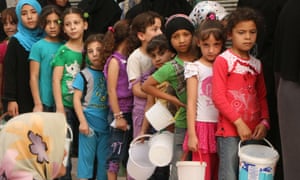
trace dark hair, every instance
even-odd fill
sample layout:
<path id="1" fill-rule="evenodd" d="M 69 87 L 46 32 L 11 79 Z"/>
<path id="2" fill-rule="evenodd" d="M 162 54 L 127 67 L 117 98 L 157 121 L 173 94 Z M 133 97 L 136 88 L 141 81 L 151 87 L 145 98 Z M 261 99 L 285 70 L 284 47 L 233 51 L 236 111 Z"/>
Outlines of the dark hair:
<path id="1" fill-rule="evenodd" d="M 101 70 L 103 70 L 103 68 L 106 62 L 106 59 L 104 59 L 102 54 L 103 52 L 104 47 L 103 49 L 103 47 L 105 43 L 104 42 L 104 35 L 102 34 L 92 34 L 88 36 L 84 44 L 84 50 L 82 54 L 84 60 L 82 64 L 81 68 L 85 67 L 86 64 L 88 60 L 87 53 L 87 49 L 89 44 L 93 42 L 99 42 L 102 46 L 100 53 L 101 63 Z"/>
<path id="2" fill-rule="evenodd" d="M 241 8 L 238 8 L 230 14 L 229 15 L 227 19 L 227 26 L 226 24 L 227 33 L 231 33 L 233 28 L 239 23 L 243 21 L 253 21 L 256 25 L 257 29 L 262 26 L 262 19 L 258 12 L 251 8 L 243 7 L 239 7 Z"/>
<path id="3" fill-rule="evenodd" d="M 67 1 L 65 6 L 63 6 L 63 7 L 58 5 L 56 1 L 57 0 L 47 0 L 47 4 L 50 5 L 54 5 L 58 7 L 61 11 L 65 10 L 67 8 L 71 7 L 71 5 L 69 1 L 70 0 Z"/>
<path id="4" fill-rule="evenodd" d="M 151 26 L 151 25 L 155 24 L 155 19 L 160 19 L 162 23 L 162 17 L 157 13 L 152 11 L 148 11 L 138 15 L 133 19 L 131 23 L 130 34 L 130 41 L 129 45 L 132 46 L 130 49 L 135 49 L 140 46 L 141 46 L 141 43 L 137 36 L 138 32 L 146 33 L 145 32 L 147 27 Z"/>
<path id="5" fill-rule="evenodd" d="M 47 16 L 53 13 L 55 13 L 60 18 L 62 12 L 61 12 L 59 8 L 58 8 L 54 5 L 48 5 L 44 7 L 43 8 L 41 14 L 39 18 L 39 26 L 43 29 L 44 29 L 47 23 Z"/>
<path id="6" fill-rule="evenodd" d="M 64 24 L 64 19 L 66 15 L 71 14 L 77 14 L 84 20 L 82 21 L 87 21 L 88 15 L 86 17 L 85 14 L 80 8 L 72 7 L 71 7 L 66 9 L 65 9 L 62 14 L 61 19 Z"/>
<path id="7" fill-rule="evenodd" d="M 18 19 L 15 11 L 15 7 L 12 7 L 4 9 L 1 13 L 1 21 L 4 25 L 6 22 L 7 18 L 11 17 L 12 22 L 16 24 L 18 23 Z"/>
<path id="8" fill-rule="evenodd" d="M 113 27 L 109 27 L 104 37 L 104 43 L 105 41 L 104 47 L 104 51 L 103 55 L 104 59 L 107 59 L 118 47 L 121 43 L 128 39 L 129 35 L 130 25 L 128 20 L 120 20 L 116 22 Z M 129 49 L 127 49 L 126 56 L 129 56 Z"/>
<path id="9" fill-rule="evenodd" d="M 198 27 L 195 32 L 196 37 L 200 40 L 203 41 L 208 39 L 210 35 L 213 35 L 214 37 L 217 41 L 221 41 L 224 43 L 226 40 L 226 36 L 225 29 L 221 22 L 217 20 L 213 20 L 207 19 L 202 22 L 201 23 Z"/>
<path id="10" fill-rule="evenodd" d="M 149 42 L 146 48 L 146 52 L 149 54 L 153 53 L 154 51 L 158 50 L 159 53 L 162 53 L 166 51 L 166 50 L 170 50 L 170 47 L 167 39 L 165 35 L 161 34 L 159 35 L 158 35 L 152 38 Z"/>

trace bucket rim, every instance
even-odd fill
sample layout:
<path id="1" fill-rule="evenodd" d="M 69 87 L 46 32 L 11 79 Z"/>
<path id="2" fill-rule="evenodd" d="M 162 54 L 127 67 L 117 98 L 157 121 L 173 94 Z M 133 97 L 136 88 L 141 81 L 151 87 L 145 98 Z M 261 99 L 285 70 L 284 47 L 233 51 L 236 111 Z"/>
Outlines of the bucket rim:
<path id="1" fill-rule="evenodd" d="M 187 165 L 192 166 L 196 166 L 194 167 L 199 166 L 201 167 L 202 166 L 206 167 L 207 166 L 206 162 L 202 161 L 204 162 L 196 161 L 178 161 L 176 164 L 177 168 L 179 166 L 185 166 Z"/>

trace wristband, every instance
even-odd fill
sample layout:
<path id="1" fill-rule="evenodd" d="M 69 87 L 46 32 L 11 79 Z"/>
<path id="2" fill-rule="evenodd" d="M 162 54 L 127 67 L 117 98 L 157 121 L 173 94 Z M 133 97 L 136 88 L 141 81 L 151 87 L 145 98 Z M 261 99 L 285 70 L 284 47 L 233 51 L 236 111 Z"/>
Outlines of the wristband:
<path id="1" fill-rule="evenodd" d="M 123 117 L 123 112 L 121 111 L 118 113 L 114 113 L 114 117 L 115 119 L 119 119 Z"/>
<path id="2" fill-rule="evenodd" d="M 268 131 L 270 128 L 269 122 L 265 119 L 260 122 L 267 128 Z"/>

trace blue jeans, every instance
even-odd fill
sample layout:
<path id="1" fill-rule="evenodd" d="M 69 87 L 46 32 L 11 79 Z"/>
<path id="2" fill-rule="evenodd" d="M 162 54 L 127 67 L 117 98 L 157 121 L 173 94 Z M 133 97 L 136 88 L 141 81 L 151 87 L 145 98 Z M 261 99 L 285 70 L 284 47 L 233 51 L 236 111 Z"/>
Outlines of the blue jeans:
<path id="1" fill-rule="evenodd" d="M 132 118 L 132 114 L 130 113 L 124 113 L 123 115 L 125 119 L 126 119 L 128 124 L 131 128 L 129 130 L 125 131 L 116 128 L 110 127 L 110 132 L 108 156 L 107 160 L 106 165 L 107 170 L 114 173 L 118 173 L 120 165 L 120 163 L 123 163 L 123 166 L 126 167 L 129 155 L 128 156 L 128 151 L 130 143 L 132 139 L 133 133 Z M 109 122 L 113 121 L 112 120 L 112 115 L 110 112 L 108 116 Z"/>
<path id="2" fill-rule="evenodd" d="M 176 127 L 175 129 L 174 136 L 173 153 L 173 156 L 171 164 L 172 165 L 171 170 L 171 174 L 169 179 L 172 180 L 176 180 L 178 179 L 176 163 L 178 162 L 176 161 L 180 161 L 181 157 L 183 154 L 183 149 L 182 147 L 184 139 L 187 129 L 185 128 L 180 128 Z"/>
<path id="3" fill-rule="evenodd" d="M 238 152 L 238 144 L 241 138 L 237 137 L 217 137 L 218 148 L 219 162 L 219 170 L 218 174 L 219 180 L 237 180 L 238 174 L 239 163 Z"/>

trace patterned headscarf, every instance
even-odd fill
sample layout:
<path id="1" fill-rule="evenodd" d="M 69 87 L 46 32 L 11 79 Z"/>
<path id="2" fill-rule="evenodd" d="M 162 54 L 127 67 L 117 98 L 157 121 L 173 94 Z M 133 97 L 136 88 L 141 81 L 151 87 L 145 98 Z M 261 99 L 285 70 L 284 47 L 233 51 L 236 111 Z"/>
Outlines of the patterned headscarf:
<path id="1" fill-rule="evenodd" d="M 223 6 L 219 3 L 215 1 L 202 1 L 198 3 L 197 3 L 192 11 L 189 16 L 192 21 L 194 25 L 194 26 L 198 26 L 202 21 L 206 19 L 209 14 L 214 14 L 217 21 L 218 20 L 223 20 L 228 14 L 228 13 Z"/>
<path id="2" fill-rule="evenodd" d="M 34 43 L 41 39 L 44 35 L 43 30 L 38 27 L 38 25 L 36 29 L 29 29 L 24 26 L 21 19 L 21 11 L 23 6 L 27 4 L 31 6 L 36 10 L 38 14 L 40 14 L 42 9 L 38 1 L 36 0 L 19 0 L 16 7 L 16 14 L 18 19 L 18 23 L 17 27 L 18 31 L 14 36 L 16 38 L 17 38 L 20 43 L 25 49 L 26 51 L 30 51 L 31 48 Z"/>
<path id="3" fill-rule="evenodd" d="M 0 132 L 0 179 L 23 180 L 49 180 L 54 178 L 60 170 L 64 156 L 64 149 L 67 125 L 64 115 L 59 113 L 36 112 L 34 113 L 27 113 L 17 116 L 10 120 Z"/>

